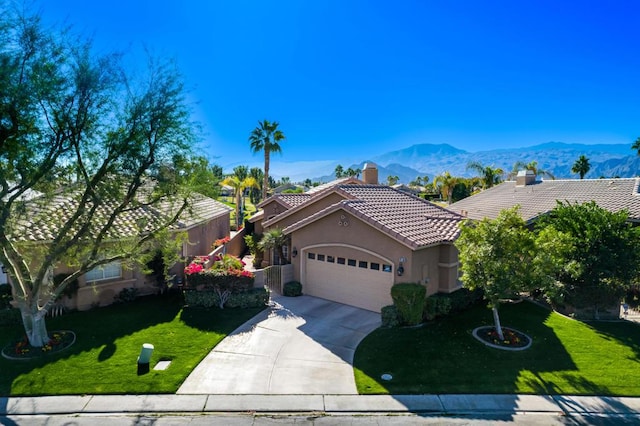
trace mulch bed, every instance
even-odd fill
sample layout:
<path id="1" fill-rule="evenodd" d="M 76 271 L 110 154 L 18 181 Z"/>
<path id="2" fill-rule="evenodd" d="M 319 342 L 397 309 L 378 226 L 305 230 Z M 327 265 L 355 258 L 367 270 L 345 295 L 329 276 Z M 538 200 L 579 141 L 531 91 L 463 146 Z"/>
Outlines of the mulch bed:
<path id="1" fill-rule="evenodd" d="M 526 334 L 512 328 L 502 327 L 504 339 L 500 339 L 495 327 L 491 326 L 485 326 L 483 327 L 479 327 L 473 330 L 473 336 L 486 345 L 494 348 L 508 350 L 523 350 L 529 348 L 533 340 Z"/>
<path id="2" fill-rule="evenodd" d="M 27 360 L 34 359 L 56 353 L 62 352 L 74 344 L 76 339 L 75 333 L 67 330 L 52 331 L 49 335 L 51 340 L 48 344 L 42 347 L 34 347 L 30 345 L 26 336 L 18 340 L 11 342 L 2 349 L 2 356 L 8 359 L 15 360 Z"/>

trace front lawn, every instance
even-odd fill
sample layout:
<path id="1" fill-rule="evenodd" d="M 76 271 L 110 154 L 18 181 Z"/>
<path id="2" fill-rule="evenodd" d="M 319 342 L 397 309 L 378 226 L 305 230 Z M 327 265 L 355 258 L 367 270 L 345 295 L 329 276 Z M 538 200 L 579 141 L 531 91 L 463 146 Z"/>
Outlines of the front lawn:
<path id="1" fill-rule="evenodd" d="M 398 394 L 476 393 L 570 394 L 640 396 L 640 325 L 629 322 L 599 322 L 583 323 L 565 317 L 528 302 L 501 306 L 500 315 L 503 326 L 515 328 L 526 333 L 534 339 L 531 348 L 520 353 L 488 348 L 471 336 L 474 327 L 493 324 L 490 310 L 482 304 L 464 313 L 416 328 L 390 329 L 378 329 L 365 338 L 356 351 L 354 363 L 355 376 L 359 393 L 366 394 L 388 393 Z M 392 374 L 392 380 L 386 382 L 380 378 L 385 373 Z"/>
<path id="2" fill-rule="evenodd" d="M 13 361 L 0 357 L 0 395 L 32 395 L 174 393 L 189 374 L 208 352 L 229 333 L 256 314 L 261 309 L 227 309 L 223 310 L 192 308 L 182 309 L 177 298 L 156 297 L 84 312 L 76 312 L 47 321 L 48 330 L 73 330 L 78 338 L 75 344 L 65 352 L 30 361 Z M 166 371 L 152 371 L 143 375 L 137 374 L 137 358 L 143 343 L 151 343 L 155 347 L 151 362 L 151 368 L 160 360 L 172 360 L 171 364 Z M 0 343 L 2 347 L 23 334 L 21 326 L 0 327 Z"/>

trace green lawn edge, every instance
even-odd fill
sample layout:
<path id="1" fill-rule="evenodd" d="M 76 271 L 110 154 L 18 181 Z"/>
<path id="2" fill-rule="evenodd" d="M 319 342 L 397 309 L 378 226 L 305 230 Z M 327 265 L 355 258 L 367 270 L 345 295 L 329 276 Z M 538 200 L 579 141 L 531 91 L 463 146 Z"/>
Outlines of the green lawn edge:
<path id="1" fill-rule="evenodd" d="M 520 330 L 533 338 L 532 348 L 519 352 L 511 352 L 487 347 L 472 337 L 472 330 L 479 326 L 493 324 L 490 310 L 481 305 L 459 314 L 426 324 L 422 328 L 377 329 L 365 338 L 357 348 L 354 359 L 354 372 L 358 393 L 365 394 L 455 394 L 469 393 L 492 394 L 553 394 L 627 396 L 640 396 L 640 325 L 626 321 L 602 322 L 582 322 L 571 319 L 529 302 L 501 306 L 500 311 L 502 325 Z M 390 374 L 393 378 L 389 381 L 381 380 L 382 374 Z"/>
<path id="2" fill-rule="evenodd" d="M 125 304 L 115 305 L 86 312 L 76 312 L 46 321 L 48 330 L 71 330 L 75 332 L 77 339 L 74 345 L 62 353 L 49 355 L 36 360 L 9 360 L 0 356 L 0 395 L 7 396 L 73 395 L 92 394 L 151 394 L 174 393 L 197 365 L 224 337 L 265 308 L 243 309 L 223 309 L 183 308 L 179 299 L 175 297 L 151 297 Z M 171 364 L 165 372 L 152 370 L 145 374 L 138 375 L 137 358 L 144 343 L 154 344 L 151 368 L 160 360 L 170 360 Z M 0 327 L 0 343 L 3 347 L 11 341 L 23 335 L 21 325 Z"/>

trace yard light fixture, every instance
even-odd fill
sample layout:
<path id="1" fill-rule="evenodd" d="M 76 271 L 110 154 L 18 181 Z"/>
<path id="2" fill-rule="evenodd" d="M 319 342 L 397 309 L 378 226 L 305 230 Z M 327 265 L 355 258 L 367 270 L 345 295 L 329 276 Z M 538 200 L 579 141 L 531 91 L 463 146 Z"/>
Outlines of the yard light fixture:
<path id="1" fill-rule="evenodd" d="M 398 276 L 402 276 L 404 273 L 404 268 L 403 263 L 406 262 L 406 258 L 404 257 L 400 257 L 399 261 L 399 265 L 397 269 L 397 274 Z"/>

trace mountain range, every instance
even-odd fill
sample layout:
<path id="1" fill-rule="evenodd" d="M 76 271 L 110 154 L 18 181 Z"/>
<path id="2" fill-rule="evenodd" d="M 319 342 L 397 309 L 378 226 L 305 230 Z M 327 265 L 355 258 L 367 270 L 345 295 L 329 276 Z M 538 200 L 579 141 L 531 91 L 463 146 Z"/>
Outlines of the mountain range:
<path id="1" fill-rule="evenodd" d="M 578 174 L 570 172 L 573 164 L 583 154 L 590 160 L 591 168 L 584 178 L 617 177 L 632 177 L 638 175 L 640 168 L 640 156 L 632 150 L 630 144 L 570 144 L 559 142 L 550 142 L 528 147 L 500 149 L 472 152 L 466 151 L 447 144 L 419 144 L 371 157 L 359 163 L 344 162 L 339 159 L 333 161 L 325 160 L 321 161 L 289 162 L 276 161 L 272 163 L 272 173 L 275 178 L 287 176 L 294 182 L 310 178 L 314 181 L 326 182 L 336 178 L 333 174 L 336 165 L 341 164 L 345 170 L 350 167 L 362 169 L 366 162 L 374 162 L 379 167 L 379 181 L 385 182 L 388 176 L 398 176 L 399 182 L 407 183 L 419 176 L 428 176 L 432 181 L 434 176 L 449 171 L 452 175 L 470 177 L 476 175 L 474 171 L 466 169 L 469 161 L 476 161 L 485 166 L 500 167 L 507 173 L 511 171 L 515 163 L 536 161 L 539 169 L 552 173 L 557 178 L 577 178 Z"/>

